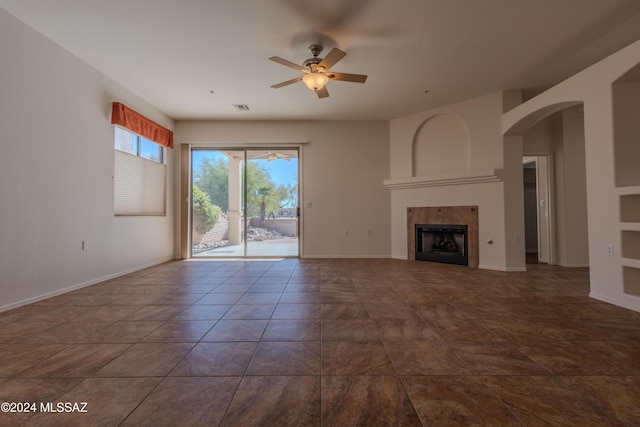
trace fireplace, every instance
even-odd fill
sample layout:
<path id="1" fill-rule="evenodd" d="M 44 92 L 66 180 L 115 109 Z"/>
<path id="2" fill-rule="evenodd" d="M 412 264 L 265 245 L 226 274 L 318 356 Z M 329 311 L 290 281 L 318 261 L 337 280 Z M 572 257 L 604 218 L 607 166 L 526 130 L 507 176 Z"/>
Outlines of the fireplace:
<path id="1" fill-rule="evenodd" d="M 434 224 L 415 224 L 415 259 L 419 260 L 469 266 L 468 247 L 468 229 L 467 225 Z"/>

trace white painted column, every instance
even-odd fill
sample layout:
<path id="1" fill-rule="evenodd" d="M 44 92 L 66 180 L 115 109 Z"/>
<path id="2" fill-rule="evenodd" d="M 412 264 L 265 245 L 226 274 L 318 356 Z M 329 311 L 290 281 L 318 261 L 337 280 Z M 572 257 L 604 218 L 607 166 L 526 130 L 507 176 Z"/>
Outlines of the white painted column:
<path id="1" fill-rule="evenodd" d="M 242 221 L 241 202 L 242 198 L 241 183 L 241 155 L 238 157 L 230 157 L 229 160 L 228 187 L 228 199 L 229 205 L 227 213 L 229 221 L 229 245 L 238 245 L 242 243 L 241 234 L 242 236 Z"/>

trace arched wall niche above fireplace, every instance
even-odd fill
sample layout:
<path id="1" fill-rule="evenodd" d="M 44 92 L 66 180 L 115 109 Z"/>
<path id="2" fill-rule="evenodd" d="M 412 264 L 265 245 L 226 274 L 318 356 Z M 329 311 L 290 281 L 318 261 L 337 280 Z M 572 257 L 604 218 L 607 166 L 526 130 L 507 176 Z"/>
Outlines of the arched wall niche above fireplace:
<path id="1" fill-rule="evenodd" d="M 466 172 L 470 170 L 470 134 L 466 123 L 459 115 L 451 113 L 440 113 L 426 119 L 417 129 L 414 135 L 412 150 L 412 176 L 417 177 L 451 173 Z"/>

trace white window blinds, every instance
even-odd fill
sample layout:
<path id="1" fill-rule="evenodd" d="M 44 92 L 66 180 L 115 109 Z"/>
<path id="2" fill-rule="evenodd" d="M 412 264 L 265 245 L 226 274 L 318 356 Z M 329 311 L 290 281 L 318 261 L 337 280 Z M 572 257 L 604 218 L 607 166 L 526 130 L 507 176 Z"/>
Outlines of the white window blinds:
<path id="1" fill-rule="evenodd" d="M 157 215 L 161 216 L 166 214 L 166 165 L 114 149 L 115 156 L 114 169 L 114 214 L 123 216 L 128 215 Z"/>

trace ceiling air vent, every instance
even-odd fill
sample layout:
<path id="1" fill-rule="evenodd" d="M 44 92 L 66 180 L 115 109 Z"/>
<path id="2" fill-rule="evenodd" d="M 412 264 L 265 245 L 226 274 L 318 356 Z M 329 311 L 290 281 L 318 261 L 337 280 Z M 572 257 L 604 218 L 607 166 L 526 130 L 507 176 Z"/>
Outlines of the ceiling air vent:
<path id="1" fill-rule="evenodd" d="M 239 111 L 249 111 L 250 108 L 249 107 L 247 104 L 233 104 L 234 108 Z"/>

